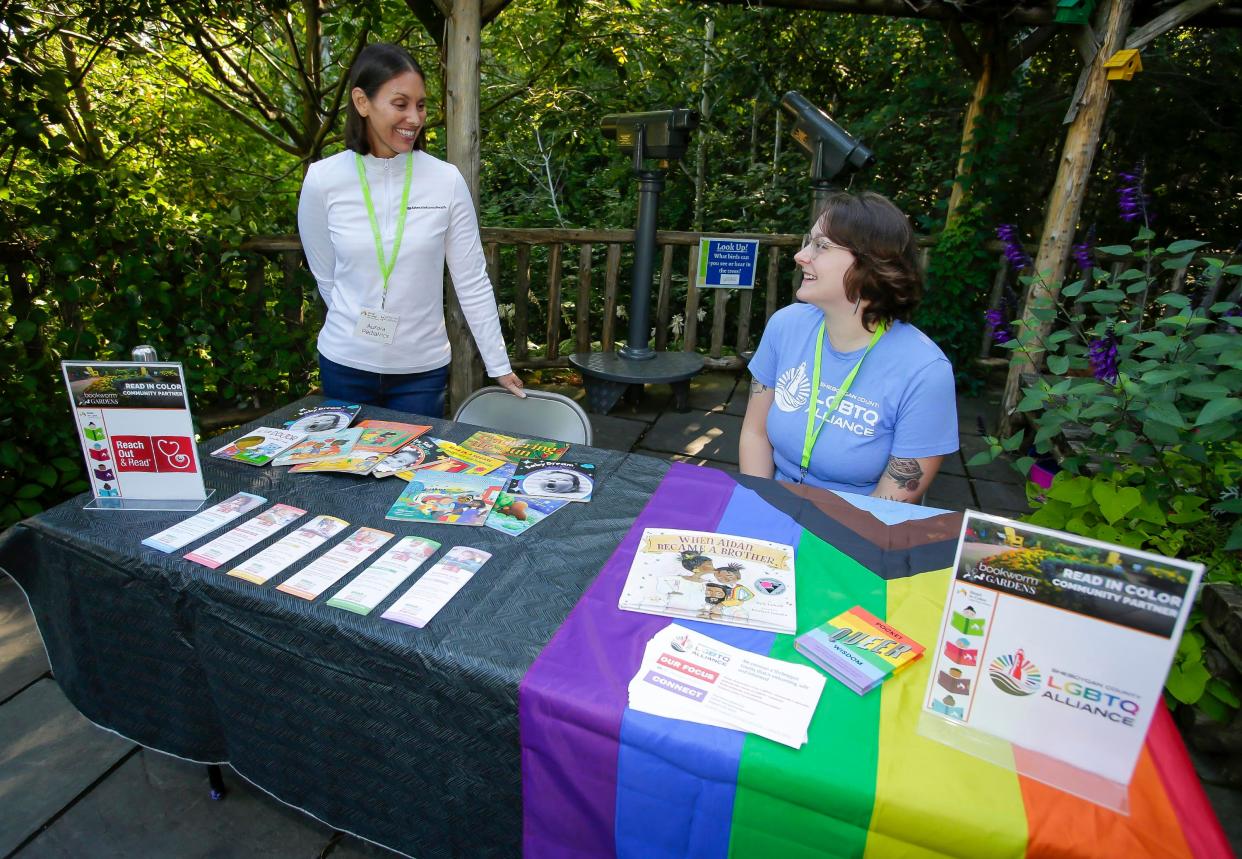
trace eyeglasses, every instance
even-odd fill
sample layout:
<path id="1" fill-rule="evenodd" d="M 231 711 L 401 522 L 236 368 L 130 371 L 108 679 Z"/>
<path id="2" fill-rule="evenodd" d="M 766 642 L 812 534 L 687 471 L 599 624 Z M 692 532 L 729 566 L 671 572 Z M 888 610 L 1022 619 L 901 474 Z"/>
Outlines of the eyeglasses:
<path id="1" fill-rule="evenodd" d="M 810 254 L 813 259 L 820 253 L 834 248 L 851 252 L 849 248 L 832 242 L 824 237 L 820 236 L 810 240 L 808 246 L 811 250 Z"/>

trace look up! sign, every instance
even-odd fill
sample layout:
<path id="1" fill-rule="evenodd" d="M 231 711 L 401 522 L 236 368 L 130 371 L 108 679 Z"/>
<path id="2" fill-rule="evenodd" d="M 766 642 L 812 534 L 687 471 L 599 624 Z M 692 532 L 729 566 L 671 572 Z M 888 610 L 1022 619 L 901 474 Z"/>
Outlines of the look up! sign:
<path id="1" fill-rule="evenodd" d="M 66 362 L 61 364 L 93 492 L 100 506 L 124 506 L 127 501 L 177 500 L 201 501 L 207 497 L 198 458 L 183 371 L 181 364 L 137 362 Z"/>
<path id="2" fill-rule="evenodd" d="M 714 238 L 702 237 L 699 246 L 697 288 L 725 288 L 754 289 L 757 264 L 759 239 Z"/>

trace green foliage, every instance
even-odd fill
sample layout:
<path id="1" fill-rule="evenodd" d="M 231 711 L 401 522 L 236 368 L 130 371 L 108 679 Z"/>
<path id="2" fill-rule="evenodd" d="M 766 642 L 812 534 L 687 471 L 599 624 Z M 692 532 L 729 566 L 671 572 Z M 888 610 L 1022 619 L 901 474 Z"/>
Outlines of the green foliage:
<path id="1" fill-rule="evenodd" d="M 1153 247 L 1154 233 L 1144 226 L 1134 244 L 1099 248 L 1099 253 L 1137 259 L 1144 267 L 1111 272 L 1100 269 L 1062 289 L 1057 303 L 1036 309 L 1035 319 L 1058 324 L 1047 336 L 1021 323 L 1007 347 L 1046 361 L 1049 373 L 1027 388 L 1017 408 L 1032 420 L 1034 451 L 1045 455 L 1060 447 L 1063 468 L 1045 494 L 1031 490 L 1031 523 L 1206 564 L 1209 580 L 1242 583 L 1242 362 L 1239 304 L 1214 300 L 1222 277 L 1242 275 L 1242 267 L 1205 256 L 1184 293 L 1167 291 L 1146 302 L 1156 285 L 1153 273 L 1188 267 L 1204 241 L 1178 241 Z M 1167 690 L 1177 701 L 1200 705 L 1214 717 L 1237 707 L 1236 699 L 1220 679 L 1213 679 L 1198 656 L 1193 633 L 1184 640 Z M 1006 439 L 988 437 L 989 448 L 968 464 L 980 464 L 1023 445 L 1021 433 Z M 1015 464 L 1024 473 L 1033 461 L 1027 456 Z"/>
<path id="2" fill-rule="evenodd" d="M 968 209 L 950 226 L 941 232 L 932 251 L 924 300 L 914 322 L 941 347 L 955 368 L 959 392 L 975 394 L 981 384 L 975 369 L 979 346 L 979 320 L 986 303 L 996 264 L 995 256 L 986 249 L 988 234 L 983 225 L 982 208 L 976 206 Z"/>

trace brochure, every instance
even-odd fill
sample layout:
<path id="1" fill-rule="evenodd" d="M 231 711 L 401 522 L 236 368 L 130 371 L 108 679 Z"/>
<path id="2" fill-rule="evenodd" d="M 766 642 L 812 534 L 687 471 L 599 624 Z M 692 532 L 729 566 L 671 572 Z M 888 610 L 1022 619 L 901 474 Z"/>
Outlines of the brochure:
<path id="1" fill-rule="evenodd" d="M 568 503 L 564 501 L 500 492 L 495 504 L 485 523 L 487 527 L 506 533 L 516 535 L 522 534 Z"/>
<path id="2" fill-rule="evenodd" d="M 316 472 L 335 472 L 362 475 L 369 474 L 382 461 L 413 441 L 420 435 L 431 429 L 429 425 L 419 425 L 366 419 L 351 430 L 359 433 L 359 437 L 349 450 L 344 451 L 339 455 L 325 458 L 291 469 L 291 473 Z"/>
<path id="3" fill-rule="evenodd" d="M 316 462 L 347 454 L 354 446 L 362 432 L 360 428 L 346 428 L 348 429 L 311 433 L 302 441 L 289 448 L 274 459 L 272 463 L 275 466 L 297 465 Z"/>
<path id="4" fill-rule="evenodd" d="M 558 460 L 569 448 L 569 444 L 561 442 L 537 439 L 519 438 L 492 432 L 478 431 L 462 442 L 462 446 L 479 453 L 502 459 L 515 464 L 525 460 L 537 460 L 541 461 Z"/>
<path id="5" fill-rule="evenodd" d="M 368 558 L 395 535 L 389 532 L 363 527 L 358 530 L 278 586 L 277 590 L 308 600 L 313 600 Z"/>
<path id="6" fill-rule="evenodd" d="M 877 686 L 894 673 L 906 667 L 922 655 L 925 648 L 892 626 L 877 618 L 860 606 L 856 606 L 795 639 L 795 648 L 810 660 L 826 670 L 858 694 L 864 694 Z"/>
<path id="7" fill-rule="evenodd" d="M 321 514 L 227 573 L 232 576 L 257 584 L 263 584 L 348 527 L 349 523 L 336 517 Z"/>
<path id="8" fill-rule="evenodd" d="M 1053 764 L 1091 777 L 1071 779 L 1081 785 L 1106 779 L 1123 801 L 1155 710 L 1164 706 L 1161 689 L 1175 655 L 1204 566 L 967 510 L 964 520 L 924 699 L 924 712 L 942 734 L 987 734 L 1027 751 L 1022 760 L 1038 758 L 1046 773 Z M 1059 777 L 1049 782 L 1061 788 L 1067 783 Z M 1084 790 L 1080 794 L 1092 798 L 1100 794 Z"/>
<path id="9" fill-rule="evenodd" d="M 338 591 L 326 604 L 365 616 L 382 602 L 416 570 L 440 548 L 440 543 L 421 537 L 407 536 L 402 538 L 381 557 Z"/>
<path id="10" fill-rule="evenodd" d="M 589 463 L 576 463 L 561 461 L 548 461 L 524 460 L 516 465 L 516 472 L 506 488 L 509 493 L 566 501 L 589 502 L 594 488 L 594 465 Z"/>
<path id="11" fill-rule="evenodd" d="M 490 553 L 464 546 L 456 546 L 451 549 L 381 615 L 385 619 L 420 628 L 424 627 L 473 576 L 490 557 Z"/>
<path id="12" fill-rule="evenodd" d="M 743 650 L 673 623 L 658 632 L 647 644 L 639 669 L 629 684 L 629 706 L 640 712 L 754 733 L 796 749 L 807 743 L 809 724 L 819 702 L 826 679 L 811 667 L 782 661 Z"/>
<path id="13" fill-rule="evenodd" d="M 708 532 L 647 528 L 643 533 L 619 601 L 620 609 L 790 634 L 796 630 L 794 547 L 769 541 Z"/>
<path id="14" fill-rule="evenodd" d="M 455 474 L 417 471 L 386 515 L 386 519 L 474 526 L 483 526 L 501 490 L 498 482 L 488 475 Z"/>
<path id="15" fill-rule="evenodd" d="M 244 514 L 266 503 L 266 498 L 246 492 L 239 492 L 227 499 L 176 524 L 143 540 L 141 544 L 165 553 L 171 553 L 200 538 Z"/>
<path id="16" fill-rule="evenodd" d="M 349 427 L 360 411 L 362 405 L 333 400 L 328 400 L 317 406 L 299 409 L 292 419 L 285 422 L 284 427 L 288 430 L 305 433 L 335 431 Z"/>
<path id="17" fill-rule="evenodd" d="M 212 452 L 213 457 L 236 461 L 258 466 L 266 465 L 281 453 L 304 439 L 306 433 L 289 431 L 267 427 L 260 427 L 250 431 L 244 436 Z"/>
<path id="18" fill-rule="evenodd" d="M 184 555 L 186 559 L 210 568 L 215 569 L 268 538 L 306 513 L 304 509 L 278 503 L 194 551 Z"/>

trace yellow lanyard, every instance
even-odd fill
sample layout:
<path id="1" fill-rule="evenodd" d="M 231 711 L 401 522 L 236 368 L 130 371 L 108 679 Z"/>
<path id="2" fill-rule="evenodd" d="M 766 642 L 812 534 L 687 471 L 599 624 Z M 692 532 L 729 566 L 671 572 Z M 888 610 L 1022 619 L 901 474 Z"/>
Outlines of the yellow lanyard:
<path id="1" fill-rule="evenodd" d="M 803 482 L 808 474 L 812 450 L 821 431 L 850 389 L 864 360 L 886 330 L 883 323 L 879 324 L 864 352 L 840 386 L 836 395 L 829 406 L 823 420 L 815 427 L 814 422 L 821 375 L 822 350 L 825 336 L 826 324 L 822 321 L 819 330 L 815 354 L 810 401 L 808 405 L 807 423 L 801 460 L 801 476 L 799 482 Z"/>
<path id="2" fill-rule="evenodd" d="M 395 267 L 403 237 L 412 178 L 413 152 L 407 156 L 403 190 L 400 213 L 398 218 L 391 259 L 385 257 L 382 237 L 366 176 L 364 160 L 361 154 L 355 153 L 357 169 L 373 235 L 382 281 L 382 291 L 381 308 L 385 306 L 390 276 Z"/>

